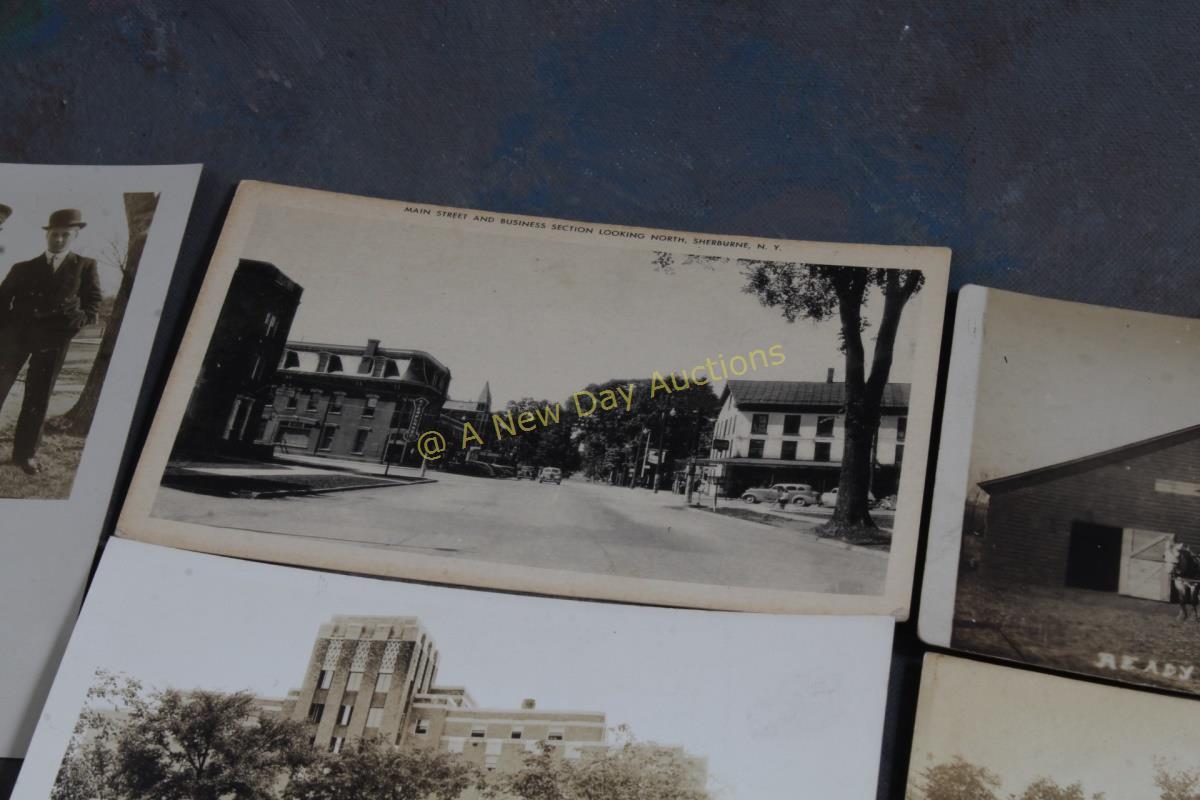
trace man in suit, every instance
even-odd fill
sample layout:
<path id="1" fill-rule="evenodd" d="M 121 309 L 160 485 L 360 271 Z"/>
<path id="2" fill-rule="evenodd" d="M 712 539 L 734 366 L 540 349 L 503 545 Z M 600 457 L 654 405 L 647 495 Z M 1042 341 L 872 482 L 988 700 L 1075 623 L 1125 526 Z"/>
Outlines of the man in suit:
<path id="1" fill-rule="evenodd" d="M 20 370 L 28 362 L 24 395 L 14 437 L 13 462 L 31 476 L 42 470 L 35 458 L 52 391 L 72 338 L 86 325 L 96 321 L 102 298 L 95 261 L 72 252 L 71 248 L 85 223 L 79 210 L 64 209 L 52 213 L 45 227 L 47 247 L 44 253 L 31 260 L 15 264 L 0 284 L 0 407 L 5 401 Z"/>

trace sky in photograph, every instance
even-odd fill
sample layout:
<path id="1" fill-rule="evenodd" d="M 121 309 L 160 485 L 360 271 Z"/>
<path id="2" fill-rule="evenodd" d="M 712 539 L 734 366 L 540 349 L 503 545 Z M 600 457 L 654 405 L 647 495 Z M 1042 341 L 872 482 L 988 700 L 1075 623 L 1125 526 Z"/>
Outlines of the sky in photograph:
<path id="1" fill-rule="evenodd" d="M 290 338 L 330 343 L 363 344 L 370 338 L 380 339 L 384 347 L 427 350 L 452 370 L 450 394 L 454 399 L 474 399 L 489 381 L 496 408 L 524 396 L 560 401 L 591 383 L 677 371 L 717 359 L 781 344 L 786 363 L 746 374 L 743 379 L 823 381 L 830 366 L 841 381 L 845 366 L 838 348 L 837 321 L 787 323 L 777 309 L 763 308 L 755 297 L 741 292 L 744 281 L 737 264 L 679 266 L 673 275 L 654 269 L 651 252 L 545 240 L 535 244 L 503 232 L 449 232 L 435 228 L 276 206 L 260 208 L 242 256 L 271 262 L 305 288 Z M 920 295 L 906 308 L 895 352 L 892 381 L 907 382 L 916 345 L 913 336 Z M 869 303 L 864 316 L 874 321 L 881 304 Z M 868 354 L 873 346 L 873 331 L 867 330 Z"/>
<path id="2" fill-rule="evenodd" d="M 65 208 L 78 208 L 87 224 L 71 248 L 76 254 L 96 259 L 101 288 L 105 295 L 115 295 L 120 283 L 121 273 L 113 264 L 112 247 L 114 243 L 123 251 L 128 238 L 128 231 L 122 192 L 85 194 L 60 192 L 46 193 L 23 192 L 16 196 L 9 196 L 0 191 L 0 202 L 13 208 L 15 213 L 0 227 L 0 276 L 6 275 L 14 263 L 33 259 L 46 250 L 45 226 L 52 211 Z"/>
<path id="3" fill-rule="evenodd" d="M 481 708 L 519 708 L 523 698 L 535 698 L 540 709 L 605 711 L 609 726 L 628 723 L 638 738 L 682 747 L 709 760 L 711 784 L 720 800 L 766 800 L 795 797 L 798 782 L 813 790 L 812 797 L 861 797 L 873 793 L 892 628 L 891 618 L 807 617 L 680 611 L 445 589 L 257 564 L 120 541 L 111 546 L 89 600 L 47 712 L 67 735 L 96 666 L 125 672 L 159 688 L 242 690 L 279 698 L 300 685 L 319 626 L 338 614 L 417 616 L 441 652 L 438 684 L 466 686 Z M 45 757 L 57 764 L 61 749 Z"/>
<path id="4" fill-rule="evenodd" d="M 1057 301 L 992 290 L 988 295 L 972 445 L 971 482 L 1008 475 L 1109 449 L 1200 423 L 1200 321 Z"/>
<path id="5" fill-rule="evenodd" d="M 997 774 L 1004 781 L 997 795 L 1020 794 L 1029 783 L 1044 775 L 1063 785 L 1081 781 L 1087 798 L 1100 791 L 1113 800 L 1159 797 L 1153 782 L 1156 757 L 1173 770 L 1200 768 L 1196 742 L 1200 734 L 1200 716 L 1196 700 L 1171 698 L 946 657 L 933 657 L 925 662 L 909 779 L 919 771 L 957 756 Z"/>

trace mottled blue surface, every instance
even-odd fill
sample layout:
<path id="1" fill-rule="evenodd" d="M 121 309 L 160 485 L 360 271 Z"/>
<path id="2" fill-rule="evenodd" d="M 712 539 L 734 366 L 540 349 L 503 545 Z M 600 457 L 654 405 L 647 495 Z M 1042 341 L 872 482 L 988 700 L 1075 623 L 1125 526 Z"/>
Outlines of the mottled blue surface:
<path id="1" fill-rule="evenodd" d="M 942 245 L 954 248 L 953 286 L 967 282 L 1073 299 L 1190 315 L 1200 314 L 1200 269 L 1196 268 L 1200 141 L 1200 13 L 1194 3 L 1147 3 L 711 2 L 378 2 L 86 0 L 59 3 L 0 0 L 0 160 L 73 163 L 204 162 L 207 166 L 167 320 L 178 337 L 178 312 L 189 301 L 236 180 L 252 178 L 368 195 L 616 223 L 789 238 Z M 881 795 L 901 796 L 914 680 L 915 646 L 905 625 L 889 724 L 900 737 L 885 758 Z"/>

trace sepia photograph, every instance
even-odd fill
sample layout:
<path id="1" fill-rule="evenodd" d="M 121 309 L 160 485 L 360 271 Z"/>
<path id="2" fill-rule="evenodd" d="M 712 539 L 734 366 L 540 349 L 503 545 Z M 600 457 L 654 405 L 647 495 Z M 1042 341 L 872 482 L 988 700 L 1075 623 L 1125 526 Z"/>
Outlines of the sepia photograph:
<path id="1" fill-rule="evenodd" d="M 1194 745 L 1200 730 L 1197 700 L 1158 695 L 933 654 L 925 656 L 909 767 L 907 800 L 1116 800 L 1120 798 L 1155 798 L 1159 800 L 1190 800 L 1200 794 L 1200 761 Z"/>
<path id="2" fill-rule="evenodd" d="M 13 798 L 84 798 L 204 797 L 555 800 L 767 800 L 794 797 L 798 783 L 827 798 L 874 798 L 893 622 L 886 617 L 792 617 L 654 609 L 483 593 L 289 569 L 117 540 L 106 554 Z M 769 642 L 773 658 L 754 656 Z"/>
<path id="3" fill-rule="evenodd" d="M 73 622 L 105 527 L 127 442 L 201 170 L 199 165 L 123 166 L 0 164 L 0 520 L 0 606 L 8 609 L 0 635 L 0 758 L 17 758 L 24 754 Z M 36 607 L 37 615 L 17 612 Z"/>
<path id="4" fill-rule="evenodd" d="M 0 362 L 0 459 L 0 497 L 23 499 L 69 497 L 158 203 L 157 192 L 113 192 L 0 192 Z"/>
<path id="5" fill-rule="evenodd" d="M 461 583 L 615 599 L 766 610 L 825 595 L 858 597 L 845 610 L 906 613 L 919 514 L 949 252 L 935 249 L 838 246 L 703 236 L 448 209 L 252 184 L 238 196 L 121 521 L 121 535 L 223 553 Z"/>
<path id="6" fill-rule="evenodd" d="M 978 330 L 977 354 L 958 366 L 976 384 L 972 407 L 947 410 L 944 432 L 969 419 L 970 436 L 944 435 L 934 505 L 930 551 L 945 558 L 927 571 L 946 609 L 951 647 L 993 656 L 1187 692 L 1200 692 L 1200 421 L 1195 400 L 1200 393 L 1200 328 L 1194 320 L 1038 298 L 974 287 L 963 291 L 959 322 Z M 938 540 L 960 541 L 956 559 Z"/>

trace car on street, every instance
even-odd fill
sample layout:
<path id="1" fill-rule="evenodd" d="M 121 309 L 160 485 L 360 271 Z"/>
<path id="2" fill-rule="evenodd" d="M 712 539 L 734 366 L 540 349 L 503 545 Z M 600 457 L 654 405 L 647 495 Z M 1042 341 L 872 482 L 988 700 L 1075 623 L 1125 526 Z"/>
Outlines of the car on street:
<path id="1" fill-rule="evenodd" d="M 838 489 L 835 488 L 820 495 L 819 504 L 823 507 L 831 507 L 835 506 L 837 501 Z M 868 504 L 874 507 L 876 500 L 872 493 L 868 492 Z"/>
<path id="2" fill-rule="evenodd" d="M 798 488 L 788 493 L 786 501 L 788 504 L 802 506 L 818 505 L 820 501 L 820 493 L 810 485 L 801 484 Z"/>
<path id="3" fill-rule="evenodd" d="M 518 467 L 516 477 L 519 479 L 525 479 L 536 480 L 538 477 L 538 471 L 535 466 L 527 465 L 522 465 Z"/>
<path id="4" fill-rule="evenodd" d="M 562 480 L 562 473 L 560 469 L 556 467 L 544 467 L 541 472 L 538 478 L 539 483 L 551 482 L 560 485 Z"/>
<path id="5" fill-rule="evenodd" d="M 796 483 L 780 483 L 767 487 L 759 487 L 746 490 L 741 497 L 744 502 L 751 504 L 763 502 L 768 503 L 776 503 L 781 495 L 802 489 L 812 489 L 808 485 Z"/>

